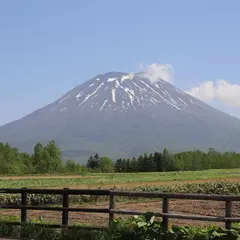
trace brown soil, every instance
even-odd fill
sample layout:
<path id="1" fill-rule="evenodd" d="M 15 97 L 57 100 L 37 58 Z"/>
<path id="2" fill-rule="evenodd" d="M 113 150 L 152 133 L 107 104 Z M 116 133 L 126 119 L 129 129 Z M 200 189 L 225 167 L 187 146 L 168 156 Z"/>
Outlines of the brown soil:
<path id="1" fill-rule="evenodd" d="M 46 179 L 44 178 L 51 179 L 57 179 L 62 178 L 66 179 L 77 178 L 96 178 L 96 176 L 88 176 L 72 175 L 43 175 L 39 176 L 41 175 L 34 176 L 32 175 L 30 176 L 5 176 L 0 177 L 0 180 L 15 180 L 32 179 Z"/>
<path id="2" fill-rule="evenodd" d="M 195 200 L 171 200 L 169 205 L 171 213 L 179 213 L 187 215 L 218 216 L 224 216 L 225 208 L 224 202 L 209 201 Z M 83 224 L 92 224 L 96 226 L 106 226 L 108 223 L 108 214 L 100 213 L 69 213 L 70 224 L 76 223 Z M 138 203 L 140 202 L 133 202 L 129 203 L 117 202 L 116 209 L 147 212 L 148 211 L 157 212 L 161 212 L 161 208 L 162 204 L 160 199 L 160 201 L 153 201 Z M 46 221 L 50 221 L 56 223 L 61 223 L 61 212 L 43 211 L 29 211 L 28 215 L 30 219 L 41 217 Z M 171 219 L 169 224 L 182 225 L 196 225 L 203 226 L 213 224 L 212 222 L 203 222 L 199 221 L 185 220 Z M 93 205 L 75 206 L 75 207 L 98 208 L 108 208 L 108 203 L 100 203 Z M 233 203 L 233 217 L 240 217 L 240 203 Z M 19 211 L 13 210 L 4 210 L 0 212 L 2 216 L 12 215 L 14 216 L 19 215 Z M 121 217 L 125 218 L 130 216 L 122 215 L 115 215 L 116 218 Z M 221 223 L 213 223 L 219 226 L 225 226 Z"/>

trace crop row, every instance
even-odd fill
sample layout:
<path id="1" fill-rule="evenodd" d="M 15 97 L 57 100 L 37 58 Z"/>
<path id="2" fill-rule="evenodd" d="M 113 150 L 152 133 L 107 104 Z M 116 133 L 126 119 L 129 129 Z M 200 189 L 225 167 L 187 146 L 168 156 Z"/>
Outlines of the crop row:
<path id="1" fill-rule="evenodd" d="M 188 193 L 199 194 L 203 194 L 234 195 L 239 195 L 240 193 L 240 183 L 233 183 L 226 181 L 218 181 L 214 182 L 209 182 L 198 184 L 188 184 L 190 183 L 184 184 L 180 184 L 168 186 L 141 186 L 134 189 L 134 190 L 138 191 L 151 192 L 159 192 L 180 193 Z"/>
<path id="2" fill-rule="evenodd" d="M 146 186 L 129 189 L 120 189 L 123 190 L 129 190 L 151 192 L 158 192 L 181 193 L 188 193 L 209 194 L 213 194 L 236 195 L 240 195 L 240 183 L 232 183 L 225 181 L 219 181 L 217 182 L 210 182 L 198 184 L 187 184 L 167 186 Z M 37 194 L 28 194 L 28 204 L 33 205 L 61 204 L 62 200 L 62 195 L 55 195 L 43 194 L 45 195 Z M 91 202 L 105 201 L 108 197 L 102 196 L 98 196 L 82 195 L 80 196 L 70 196 L 70 203 L 77 204 L 81 204 Z M 0 194 L 0 203 L 9 205 L 13 204 L 21 204 L 21 198 L 20 194 Z M 119 197 L 118 200 L 122 201 L 129 200 L 129 198 Z"/>

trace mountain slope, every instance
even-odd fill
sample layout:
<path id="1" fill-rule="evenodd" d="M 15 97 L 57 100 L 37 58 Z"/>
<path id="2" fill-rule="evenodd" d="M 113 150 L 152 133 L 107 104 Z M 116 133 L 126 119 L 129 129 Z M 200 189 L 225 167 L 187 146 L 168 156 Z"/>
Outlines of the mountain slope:
<path id="1" fill-rule="evenodd" d="M 102 155 L 107 155 L 114 158 L 121 157 L 135 156 L 145 152 L 160 150 L 166 147 L 172 151 L 180 151 L 194 148 L 205 149 L 212 147 L 219 151 L 232 150 L 238 151 L 240 147 L 240 120 L 215 109 L 192 97 L 170 84 L 161 80 L 153 83 L 140 73 L 132 74 L 117 72 L 112 72 L 96 76 L 73 89 L 53 103 L 30 114 L 21 119 L 4 126 L 0 127 L 0 141 L 7 141 L 25 151 L 31 151 L 34 145 L 38 141 L 45 143 L 53 138 L 61 148 L 65 157 L 85 160 L 88 156 L 97 152 Z"/>

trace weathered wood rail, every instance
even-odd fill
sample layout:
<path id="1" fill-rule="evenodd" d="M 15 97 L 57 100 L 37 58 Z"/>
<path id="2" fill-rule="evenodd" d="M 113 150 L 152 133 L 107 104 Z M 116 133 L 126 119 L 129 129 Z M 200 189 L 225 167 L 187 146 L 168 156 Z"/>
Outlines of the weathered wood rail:
<path id="1" fill-rule="evenodd" d="M 164 231 L 167 231 L 169 226 L 169 219 L 173 218 L 177 219 L 198 220 L 202 221 L 221 222 L 225 223 L 225 229 L 232 229 L 232 222 L 240 222 L 240 218 L 232 218 L 232 202 L 240 202 L 240 196 L 218 195 L 194 194 L 163 193 L 153 192 L 135 192 L 129 191 L 107 190 L 62 189 L 31 189 L 23 188 L 21 189 L 0 189 L 0 194 L 21 194 L 21 204 L 17 205 L 0 205 L 0 209 L 17 209 L 21 210 L 21 222 L 12 222 L 8 224 L 20 225 L 25 224 L 29 221 L 27 216 L 28 210 L 41 210 L 62 212 L 62 224 L 35 224 L 38 225 L 42 225 L 53 228 L 74 227 L 74 226 L 69 225 L 69 212 L 86 212 L 105 213 L 109 215 L 109 225 L 110 227 L 114 220 L 114 214 L 137 215 L 141 215 L 145 213 L 140 211 L 131 211 L 116 209 L 116 197 L 120 196 L 140 198 L 149 198 L 162 199 L 162 212 L 153 213 L 158 217 L 162 217 L 163 227 Z M 204 200 L 221 201 L 225 202 L 225 216 L 213 217 L 214 216 L 191 215 L 178 214 L 169 212 L 169 199 Z M 69 195 L 90 195 L 109 196 L 109 208 L 79 208 L 69 207 Z M 62 195 L 62 207 L 48 206 L 34 206 L 28 205 L 28 194 L 39 194 Z"/>

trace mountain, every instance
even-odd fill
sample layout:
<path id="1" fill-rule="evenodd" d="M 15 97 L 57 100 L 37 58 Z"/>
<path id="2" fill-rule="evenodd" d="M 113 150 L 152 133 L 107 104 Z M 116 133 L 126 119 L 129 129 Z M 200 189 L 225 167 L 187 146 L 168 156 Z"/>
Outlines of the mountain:
<path id="1" fill-rule="evenodd" d="M 38 140 L 44 144 L 53 138 L 62 150 L 64 158 L 74 158 L 83 161 L 93 154 L 97 153 L 114 158 L 136 156 L 145 152 L 161 151 L 165 147 L 172 151 L 182 151 L 195 149 L 206 150 L 211 147 L 219 151 L 233 150 L 240 151 L 240 120 L 209 106 L 184 92 L 167 82 L 160 80 L 153 82 L 141 73 L 132 74 L 119 72 L 110 72 L 95 77 L 74 88 L 56 101 L 26 116 L 21 119 L 0 127 L 0 141 L 8 142 L 23 151 L 31 151 Z"/>

